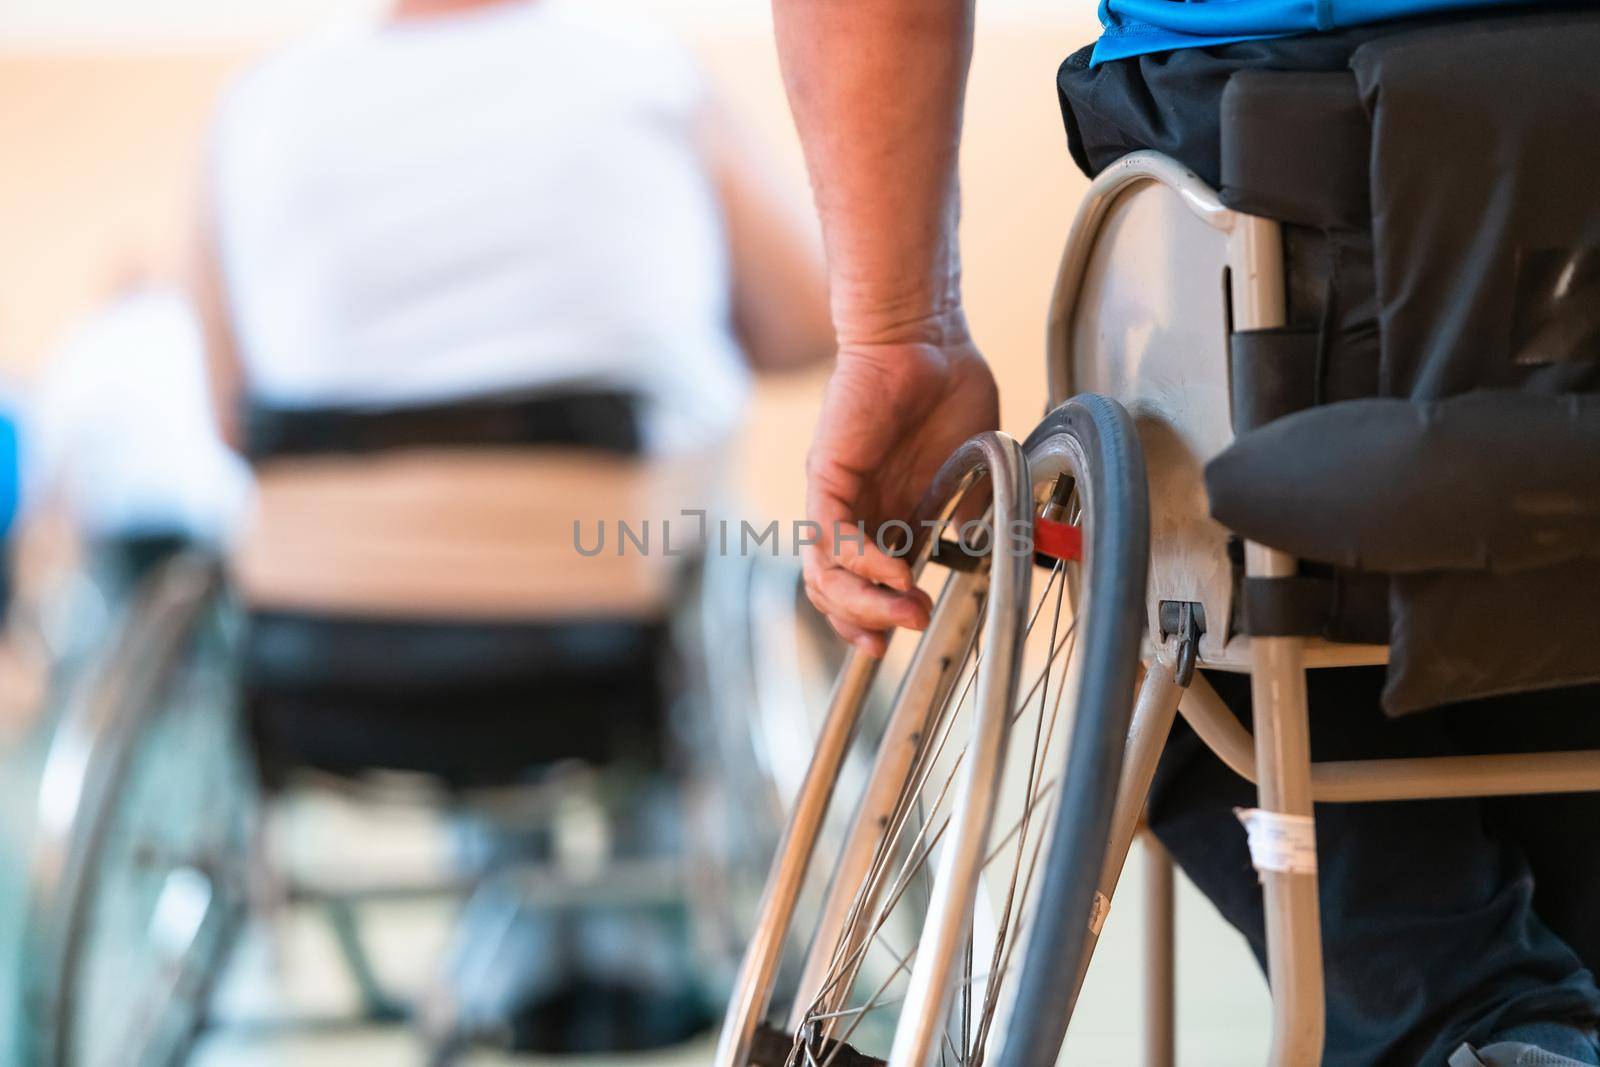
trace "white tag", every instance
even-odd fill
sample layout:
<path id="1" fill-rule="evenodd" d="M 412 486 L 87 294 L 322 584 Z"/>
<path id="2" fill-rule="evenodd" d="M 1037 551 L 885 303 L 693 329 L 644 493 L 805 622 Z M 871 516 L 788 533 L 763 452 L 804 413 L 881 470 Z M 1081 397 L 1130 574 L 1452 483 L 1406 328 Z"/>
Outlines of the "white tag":
<path id="1" fill-rule="evenodd" d="M 1097 891 L 1093 898 L 1089 923 L 1089 932 L 1095 936 L 1099 935 L 1109 911 L 1110 901 L 1103 893 Z"/>
<path id="2" fill-rule="evenodd" d="M 1248 845 L 1253 865 L 1258 871 L 1297 874 L 1315 874 L 1317 870 L 1316 846 L 1313 817 L 1283 814 L 1255 808 L 1247 809 L 1238 808 L 1235 813 L 1247 831 Z"/>

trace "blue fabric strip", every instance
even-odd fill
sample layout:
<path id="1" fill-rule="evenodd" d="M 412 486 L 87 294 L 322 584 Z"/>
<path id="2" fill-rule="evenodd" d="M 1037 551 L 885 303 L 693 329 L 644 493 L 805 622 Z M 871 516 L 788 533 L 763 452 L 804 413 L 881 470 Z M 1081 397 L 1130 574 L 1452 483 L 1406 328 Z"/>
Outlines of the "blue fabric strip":
<path id="1" fill-rule="evenodd" d="M 1142 26 L 1175 34 L 1214 36 L 1249 34 L 1283 34 L 1301 32 L 1314 25 L 1314 0 L 1147 0 L 1103 0 L 1100 8 L 1102 23 L 1107 31 Z"/>
<path id="2" fill-rule="evenodd" d="M 1145 31 L 1103 35 L 1097 42 L 1091 56 L 1091 66 L 1120 59 L 1183 48 L 1204 47 L 1276 37 L 1290 36 L 1290 33 L 1269 33 L 1215 36 L 1193 35 L 1179 35 L 1153 28 Z"/>
<path id="3" fill-rule="evenodd" d="M 14 422 L 0 411 L 0 539 L 5 537 L 16 515 L 20 500 L 20 462 L 17 430 Z"/>
<path id="4" fill-rule="evenodd" d="M 1091 57 L 1094 64 L 1127 57 L 1184 48 L 1211 46 L 1239 41 L 1287 36 L 1449 11 L 1527 4 L 1536 0 L 1101 0 L 1099 11 L 1103 32 Z"/>

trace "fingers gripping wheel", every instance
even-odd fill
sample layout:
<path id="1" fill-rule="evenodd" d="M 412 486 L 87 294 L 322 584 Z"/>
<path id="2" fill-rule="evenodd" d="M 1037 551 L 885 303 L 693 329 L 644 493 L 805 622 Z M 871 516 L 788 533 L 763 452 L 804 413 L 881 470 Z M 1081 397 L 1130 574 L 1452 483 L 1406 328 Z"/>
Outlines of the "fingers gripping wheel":
<path id="1" fill-rule="evenodd" d="M 924 634 L 900 633 L 882 663 L 854 655 L 847 663 L 768 883 L 758 923 L 733 995 L 715 1061 L 719 1066 L 896 1064 L 1048 1063 L 1032 1050 L 1059 1046 L 1065 1025 L 1060 999 L 1030 997 L 1030 985 L 1064 957 L 1071 973 L 1085 950 L 1095 884 L 1104 856 L 1137 667 L 1148 540 L 1144 476 L 1130 419 L 1112 400 L 1081 396 L 1053 412 L 1023 447 L 999 433 L 973 438 L 942 469 L 915 520 L 971 513 L 978 493 L 989 498 L 988 530 L 979 566 L 943 566 L 924 544 L 916 562 L 922 584 L 938 591 L 931 624 Z M 840 766 L 851 743 L 870 746 L 873 769 L 859 797 L 832 797 Z"/>

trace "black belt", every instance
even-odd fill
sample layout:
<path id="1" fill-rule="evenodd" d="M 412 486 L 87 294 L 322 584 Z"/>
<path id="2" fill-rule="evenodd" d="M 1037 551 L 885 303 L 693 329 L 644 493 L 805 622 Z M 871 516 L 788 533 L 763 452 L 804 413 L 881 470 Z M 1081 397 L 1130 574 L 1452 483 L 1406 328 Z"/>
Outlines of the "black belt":
<path id="1" fill-rule="evenodd" d="M 277 408 L 253 404 L 245 410 L 246 453 L 252 461 L 331 454 L 357 454 L 416 448 L 485 448 L 565 446 L 623 455 L 638 455 L 642 449 L 637 396 L 628 393 L 587 391 L 469 398 L 433 404 L 380 407 Z"/>

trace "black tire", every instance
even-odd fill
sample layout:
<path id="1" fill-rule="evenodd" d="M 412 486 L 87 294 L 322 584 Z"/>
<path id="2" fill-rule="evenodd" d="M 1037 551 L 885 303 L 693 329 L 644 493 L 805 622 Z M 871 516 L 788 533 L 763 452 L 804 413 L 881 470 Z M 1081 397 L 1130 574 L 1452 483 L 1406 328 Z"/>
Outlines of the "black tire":
<path id="1" fill-rule="evenodd" d="M 1120 403 L 1099 395 L 1081 395 L 1052 410 L 1024 443 L 1030 462 L 1061 436 L 1070 437 L 1084 460 L 1092 502 L 1087 595 L 1090 622 L 1081 629 L 1083 668 L 1079 701 L 1062 782 L 1061 812 L 1054 825 L 1033 936 L 1029 938 L 1000 1067 L 1034 1067 L 1055 1062 L 1066 1033 L 1079 966 L 1088 948 L 1088 922 L 1105 856 L 1134 700 L 1145 609 L 1149 548 L 1149 506 L 1145 467 L 1133 420 Z"/>

